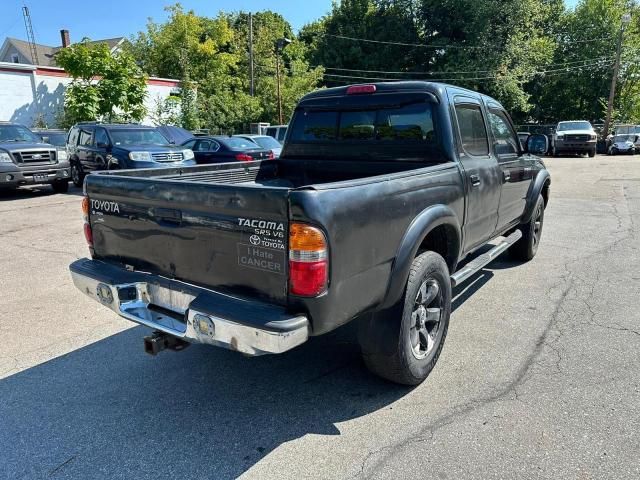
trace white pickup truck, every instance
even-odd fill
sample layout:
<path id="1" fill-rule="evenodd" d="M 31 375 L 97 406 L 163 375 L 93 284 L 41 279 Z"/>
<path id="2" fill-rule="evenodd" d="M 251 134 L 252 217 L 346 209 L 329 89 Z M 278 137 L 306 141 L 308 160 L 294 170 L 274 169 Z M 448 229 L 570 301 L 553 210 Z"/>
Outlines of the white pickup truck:
<path id="1" fill-rule="evenodd" d="M 562 154 L 587 154 L 591 157 L 595 157 L 596 151 L 597 135 L 589 121 L 564 121 L 558 123 L 556 130 L 553 136 L 552 147 L 552 155 L 555 156 Z"/>

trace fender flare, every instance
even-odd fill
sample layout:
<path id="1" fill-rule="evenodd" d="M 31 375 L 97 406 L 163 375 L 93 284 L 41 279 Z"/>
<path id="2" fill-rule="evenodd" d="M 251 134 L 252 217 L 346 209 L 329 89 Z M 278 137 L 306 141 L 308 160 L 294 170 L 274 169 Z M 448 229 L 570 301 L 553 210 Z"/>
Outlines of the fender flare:
<path id="1" fill-rule="evenodd" d="M 417 215 L 409 226 L 402 239 L 394 260 L 391 271 L 385 298 L 382 304 L 382 308 L 388 308 L 394 305 L 402 296 L 410 271 L 411 266 L 421 244 L 430 232 L 442 225 L 448 225 L 454 229 L 456 236 L 455 254 L 452 258 L 455 264 L 458 259 L 461 243 L 461 229 L 457 216 L 451 208 L 445 205 L 434 205 L 427 208 Z"/>
<path id="2" fill-rule="evenodd" d="M 543 189 L 546 183 L 550 185 L 551 180 L 549 172 L 546 170 L 541 170 L 536 177 L 535 181 L 531 185 L 528 192 L 526 204 L 521 224 L 528 222 L 533 214 L 537 200 Z"/>

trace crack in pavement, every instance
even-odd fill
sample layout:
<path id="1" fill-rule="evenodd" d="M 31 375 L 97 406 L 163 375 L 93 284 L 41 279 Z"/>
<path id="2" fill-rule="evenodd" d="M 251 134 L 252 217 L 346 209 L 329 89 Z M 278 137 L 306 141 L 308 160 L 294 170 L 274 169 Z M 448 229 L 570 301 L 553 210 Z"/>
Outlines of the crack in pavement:
<path id="1" fill-rule="evenodd" d="M 361 463 L 359 471 L 348 478 L 358 478 L 366 474 L 368 470 L 376 469 L 390 458 L 396 450 L 417 443 L 432 440 L 438 430 L 456 421 L 481 407 L 504 399 L 513 394 L 509 400 L 515 400 L 527 404 L 520 397 L 518 389 L 528 382 L 536 373 L 533 368 L 538 365 L 544 368 L 548 374 L 549 366 L 543 365 L 545 346 L 555 353 L 556 361 L 551 364 L 558 374 L 563 375 L 562 367 L 563 353 L 558 343 L 565 335 L 565 329 L 560 322 L 561 315 L 569 321 L 574 320 L 575 316 L 567 312 L 564 306 L 573 291 L 576 295 L 578 300 L 584 303 L 591 317 L 588 322 L 593 324 L 596 314 L 587 300 L 580 296 L 576 288 L 578 283 L 587 284 L 591 289 L 590 299 L 600 278 L 600 273 L 589 282 L 579 276 L 570 266 L 577 263 L 583 264 L 591 258 L 609 253 L 623 242 L 634 239 L 636 235 L 632 216 L 629 212 L 625 187 L 622 187 L 622 198 L 627 208 L 627 216 L 630 221 L 630 226 L 625 228 L 622 214 L 614 198 L 610 200 L 614 206 L 612 215 L 616 220 L 616 227 L 613 233 L 622 235 L 609 244 L 578 258 L 571 259 L 564 263 L 564 273 L 560 275 L 558 282 L 548 288 L 545 295 L 548 299 L 551 292 L 564 285 L 561 295 L 554 303 L 554 308 L 549 321 L 535 343 L 535 347 L 525 359 L 513 378 L 506 385 L 497 388 L 494 394 L 481 398 L 472 400 L 458 407 L 432 424 L 421 428 L 416 436 L 369 451 Z M 616 324 L 617 328 L 610 325 L 601 325 L 596 323 L 596 325 L 613 330 L 629 332 L 640 336 L 640 332 Z M 573 330 L 569 324 L 567 330 Z M 555 338 L 550 336 L 555 332 Z M 378 456 L 382 457 L 372 462 Z"/>
<path id="2" fill-rule="evenodd" d="M 72 456 L 64 462 L 59 465 L 49 472 L 49 476 L 52 476 L 68 464 L 73 461 L 76 457 L 76 455 L 74 455 Z"/>

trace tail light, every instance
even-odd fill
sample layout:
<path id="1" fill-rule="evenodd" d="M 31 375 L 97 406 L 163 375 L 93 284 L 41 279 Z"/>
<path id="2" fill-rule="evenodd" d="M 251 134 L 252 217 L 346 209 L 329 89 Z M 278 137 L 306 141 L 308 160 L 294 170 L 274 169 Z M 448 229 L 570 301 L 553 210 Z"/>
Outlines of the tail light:
<path id="1" fill-rule="evenodd" d="M 242 154 L 238 154 L 235 156 L 236 160 L 240 161 L 249 162 L 254 160 L 253 157 L 245 153 L 240 153 Z"/>
<path id="2" fill-rule="evenodd" d="M 82 209 L 84 225 L 83 226 L 84 235 L 90 250 L 90 251 L 93 256 L 93 238 L 92 231 L 89 219 L 90 203 L 89 197 L 85 196 L 82 200 Z"/>
<path id="3" fill-rule="evenodd" d="M 376 85 L 370 84 L 366 84 L 364 85 L 353 85 L 348 87 L 346 91 L 346 95 L 368 94 L 376 92 Z"/>
<path id="4" fill-rule="evenodd" d="M 271 150 L 268 155 L 268 159 L 271 160 L 275 159 L 275 155 L 273 151 Z"/>
<path id="5" fill-rule="evenodd" d="M 289 290 L 291 294 L 300 296 L 311 297 L 318 296 L 327 289 L 328 279 L 328 254 L 327 243 L 324 233 L 317 228 L 302 223 L 292 223 L 290 227 L 289 242 Z"/>

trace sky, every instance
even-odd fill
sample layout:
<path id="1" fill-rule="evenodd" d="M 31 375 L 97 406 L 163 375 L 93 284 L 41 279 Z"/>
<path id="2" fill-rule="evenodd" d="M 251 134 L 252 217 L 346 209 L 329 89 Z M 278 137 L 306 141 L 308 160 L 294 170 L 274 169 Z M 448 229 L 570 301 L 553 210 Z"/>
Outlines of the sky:
<path id="1" fill-rule="evenodd" d="M 64 28 L 69 29 L 72 43 L 86 37 L 98 39 L 132 35 L 144 29 L 149 17 L 156 21 L 162 21 L 167 17 L 163 7 L 175 4 L 178 0 L 103 0 L 98 2 L 91 0 L 0 0 L 0 45 L 6 36 L 27 39 L 21 8 L 25 3 L 30 9 L 36 42 L 47 45 L 60 45 L 60 30 Z M 268 9 L 282 14 L 296 30 L 308 23 L 328 13 L 331 7 L 331 0 L 261 0 L 180 0 L 186 11 L 192 9 L 198 14 L 206 16 L 214 16 L 220 11 L 256 11 Z"/>
<path id="2" fill-rule="evenodd" d="M 85 37 L 100 39 L 123 36 L 128 37 L 145 28 L 148 17 L 160 22 L 167 17 L 163 6 L 175 4 L 176 0 L 104 0 L 97 2 L 89 0 L 0 0 L 0 45 L 6 36 L 27 39 L 21 9 L 24 4 L 29 7 L 37 43 L 54 46 L 60 45 L 60 29 L 69 29 L 72 43 Z M 192 9 L 198 14 L 206 16 L 214 16 L 220 11 L 257 11 L 267 9 L 281 13 L 292 25 L 295 30 L 312 21 L 328 13 L 331 7 L 331 0 L 234 0 L 183 0 L 179 2 L 187 9 Z M 579 0 L 565 0 L 569 6 L 574 6 Z"/>

